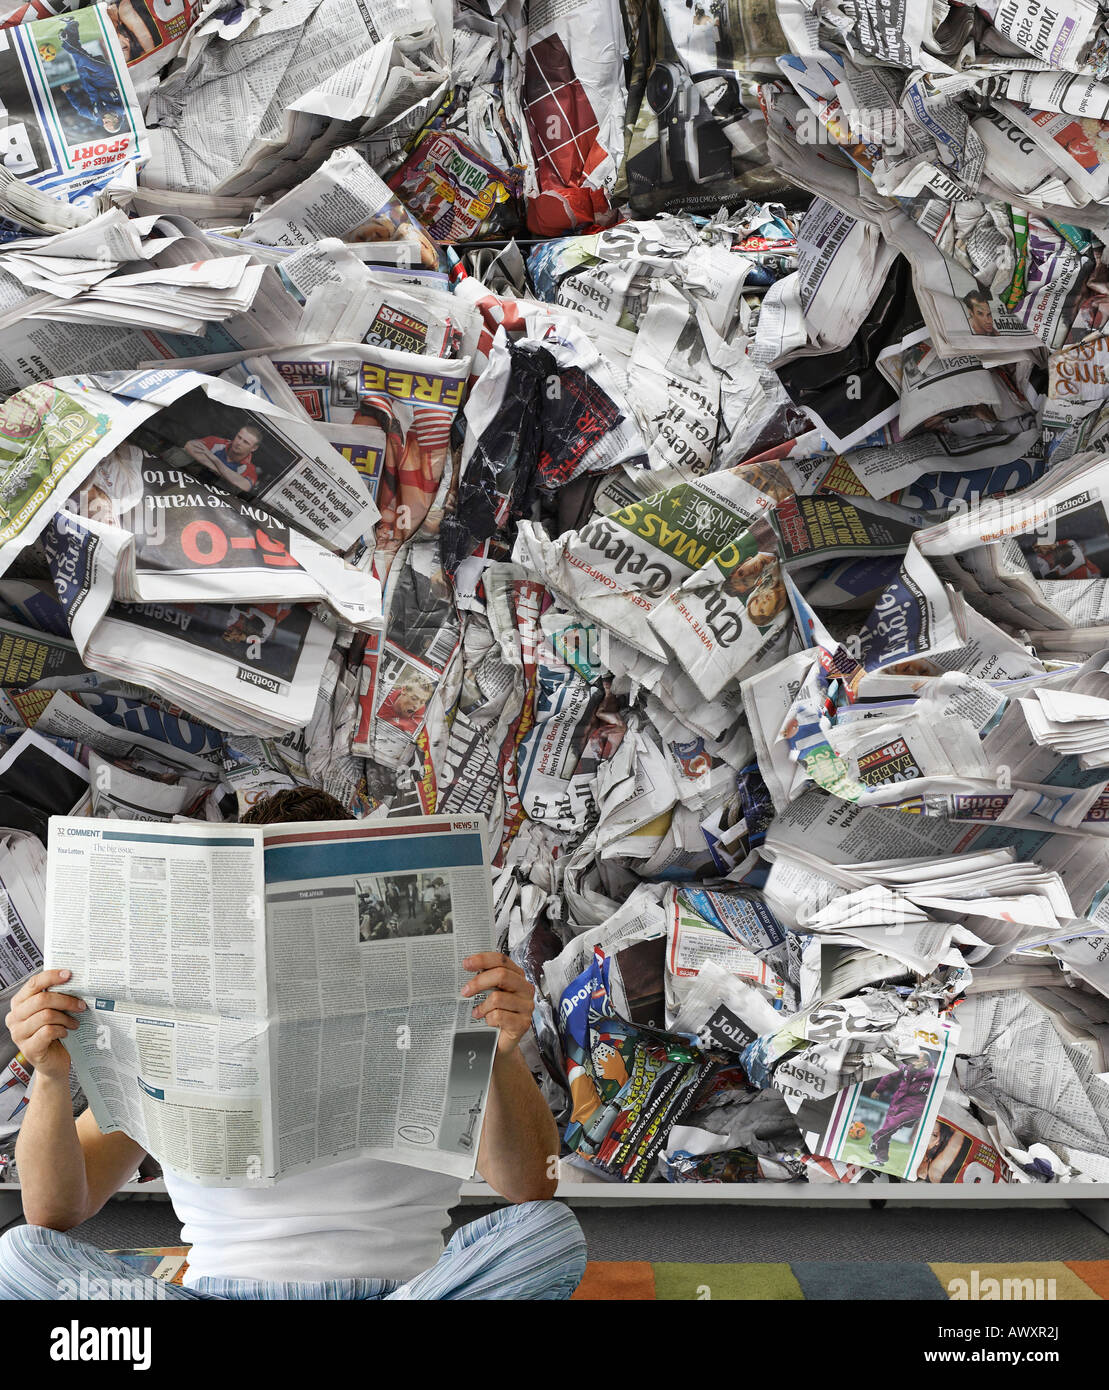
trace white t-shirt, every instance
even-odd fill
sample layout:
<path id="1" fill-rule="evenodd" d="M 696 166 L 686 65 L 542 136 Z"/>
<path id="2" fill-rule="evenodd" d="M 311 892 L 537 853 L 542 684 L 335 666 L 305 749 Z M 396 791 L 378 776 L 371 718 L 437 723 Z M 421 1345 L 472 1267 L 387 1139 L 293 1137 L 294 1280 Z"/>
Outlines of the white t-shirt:
<path id="1" fill-rule="evenodd" d="M 409 1166 L 358 1157 L 282 1179 L 273 1187 L 209 1188 L 166 1174 L 166 1186 L 183 1228 L 182 1239 L 192 1244 L 184 1284 L 191 1286 L 202 1277 L 250 1278 L 267 1281 L 318 1281 L 349 1277 L 408 1280 L 434 1264 L 444 1248 L 442 1232 L 449 1224 L 448 1210 L 459 1201 L 460 1180 Z"/>

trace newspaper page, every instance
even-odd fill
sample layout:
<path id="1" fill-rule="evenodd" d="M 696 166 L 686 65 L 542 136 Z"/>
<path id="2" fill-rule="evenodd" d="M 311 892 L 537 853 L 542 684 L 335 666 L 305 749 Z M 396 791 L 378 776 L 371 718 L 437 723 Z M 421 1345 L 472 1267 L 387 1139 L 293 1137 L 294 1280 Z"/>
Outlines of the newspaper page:
<path id="1" fill-rule="evenodd" d="M 199 0 L 126 0 L 121 4 L 104 4 L 120 45 L 123 58 L 140 96 L 144 95 L 181 46 L 182 41 L 201 8 Z M 85 8 L 76 0 L 30 0 L 27 4 L 4 8 L 8 11 L 0 22 L 2 29 L 17 25 L 26 26 L 34 20 L 54 17 L 67 18 L 67 11 Z"/>
<path id="2" fill-rule="evenodd" d="M 221 748 L 212 732 L 149 706 L 144 707 L 133 701 L 123 701 L 116 697 L 93 697 L 97 706 L 130 705 L 127 724 L 114 725 L 65 692 L 43 693 L 48 702 L 34 720 L 35 732 L 54 738 L 67 738 L 94 746 L 101 755 L 121 757 L 153 756 L 165 767 L 192 778 L 214 778 L 219 766 Z M 140 732 L 144 726 L 156 728 L 161 737 Z"/>
<path id="3" fill-rule="evenodd" d="M 24 236 L 26 226 L 55 232 L 88 219 L 85 211 L 66 204 L 82 204 L 147 155 L 147 137 L 142 112 L 107 4 L 98 4 L 56 19 L 46 18 L 0 30 L 0 84 L 6 109 L 2 144 L 5 178 L 0 187 L 0 218 L 0 243 Z M 23 190 L 10 183 L 11 178 L 24 185 Z"/>
<path id="4" fill-rule="evenodd" d="M 380 620 L 379 586 L 375 580 L 284 523 L 278 516 L 245 502 L 228 487 L 196 480 L 177 470 L 164 468 L 158 459 L 126 446 L 93 475 L 80 498 L 103 519 L 132 535 L 133 545 L 124 551 L 115 578 L 116 596 L 138 602 L 203 600 L 222 602 L 326 601 L 352 627 L 378 627 Z"/>
<path id="5" fill-rule="evenodd" d="M 212 475 L 246 500 L 258 500 L 331 549 L 349 549 L 377 519 L 377 511 L 362 479 L 345 459 L 303 424 L 267 402 L 227 384 L 186 371 L 141 371 L 132 373 L 60 378 L 25 388 L 0 407 L 0 570 L 40 533 L 60 499 L 85 483 L 92 470 L 141 425 L 136 441 L 169 468 Z"/>
<path id="6" fill-rule="evenodd" d="M 125 401 L 94 388 L 88 379 L 63 378 L 27 387 L 0 405 L 0 573 L 7 569 L 15 555 L 36 538 L 51 519 L 52 512 L 69 492 L 81 485 L 95 467 L 150 411 L 139 401 Z"/>
<path id="7" fill-rule="evenodd" d="M 397 242 L 409 253 L 409 263 L 437 269 L 438 258 L 433 244 L 420 223 L 412 217 L 392 191 L 356 151 L 348 148 L 337 151 L 315 173 L 298 185 L 296 189 L 271 204 L 242 230 L 241 241 L 294 249 L 310 246 L 326 238 L 338 238 L 347 244 Z"/>
<path id="8" fill-rule="evenodd" d="M 777 198 L 783 183 L 767 156 L 764 125 L 748 107 L 756 74 L 776 75 L 774 59 L 787 48 L 774 6 L 762 0 L 727 0 L 704 9 L 653 1 L 635 12 L 651 40 L 636 47 L 636 63 L 629 74 L 624 164 L 613 193 L 617 201 L 626 198 L 637 217 L 664 211 L 688 210 L 708 217 L 747 198 Z M 603 32 L 603 7 L 584 6 L 571 11 L 553 5 L 547 10 L 567 32 L 566 44 L 581 27 L 582 37 L 604 52 L 617 51 L 620 41 Z M 536 121 L 531 140 L 539 155 L 542 125 Z M 602 113 L 596 95 L 591 96 L 592 110 Z M 530 31 L 529 46 L 536 46 Z"/>
<path id="9" fill-rule="evenodd" d="M 251 827 L 184 824 L 152 830 L 150 823 L 52 818 L 48 855 L 45 960 L 72 973 L 72 989 L 89 1004 L 67 1048 L 101 1132 L 125 1132 L 175 1174 L 206 1185 L 238 1185 L 246 1174 L 275 1178 L 265 963 L 264 881 L 260 831 Z"/>
<path id="10" fill-rule="evenodd" d="M 1098 1180 L 1104 1181 L 1109 1103 L 1105 1083 L 1092 1075 L 1089 1061 L 1052 1026 L 1050 1016 L 1026 992 L 1013 990 L 987 993 L 969 998 L 958 1006 L 957 1019 L 965 1034 L 958 1068 L 961 1085 L 1010 1129 L 1078 1155 Z"/>
<path id="11" fill-rule="evenodd" d="M 92 669 L 129 680 L 137 678 L 172 702 L 227 731 L 278 737 L 308 723 L 335 633 L 303 604 L 241 600 L 229 604 L 144 602 L 130 604 L 113 601 L 122 551 L 133 542 L 127 531 L 63 511 L 53 519 L 44 538 L 44 552 L 81 656 Z"/>
<path id="12" fill-rule="evenodd" d="M 519 525 L 514 560 L 536 572 L 543 582 L 597 624 L 610 628 L 625 642 L 657 661 L 668 660 L 668 649 L 649 623 L 667 595 L 719 553 L 764 512 L 770 501 L 732 470 L 678 485 L 590 521 L 578 530 L 550 540 L 542 528 L 525 521 Z M 778 597 L 781 585 L 772 583 L 774 617 L 783 606 Z M 765 565 L 766 575 L 777 574 L 772 564 Z"/>
<path id="13" fill-rule="evenodd" d="M 376 531 L 378 575 L 383 579 L 401 544 L 421 528 L 437 531 L 443 509 L 438 497 L 445 470 L 449 476 L 449 436 L 465 387 L 470 361 L 421 355 L 419 351 L 402 350 L 395 339 L 381 346 L 343 343 L 289 349 L 267 354 L 271 363 L 314 420 L 335 427 L 327 434 L 338 453 L 351 459 L 375 499 L 380 518 Z M 426 323 L 412 326 L 426 333 Z"/>
<path id="14" fill-rule="evenodd" d="M 45 851 L 37 837 L 13 831 L 0 836 L 0 989 L 8 989 L 42 965 L 43 914 L 44 906 L 42 892 L 45 881 Z"/>
<path id="15" fill-rule="evenodd" d="M 135 441 L 170 468 L 182 468 L 198 476 L 210 475 L 247 500 L 277 511 L 310 536 L 334 550 L 346 550 L 376 523 L 377 511 L 357 471 L 307 424 L 265 400 L 228 384 L 193 372 L 169 371 L 144 373 L 123 381 L 105 380 L 115 394 L 136 393 L 160 408 Z"/>
<path id="16" fill-rule="evenodd" d="M 264 833 L 269 987 L 274 1028 L 275 1136 L 279 1171 L 286 1172 L 367 1149 L 380 1158 L 468 1178 L 474 1169 L 497 1034 L 470 1016 L 474 1000 L 460 999 L 463 958 L 493 949 L 491 888 L 479 819 L 407 819 L 372 825 L 346 822 L 267 827 Z M 310 1095 L 297 1081 L 311 1077 Z"/>
<path id="17" fill-rule="evenodd" d="M 988 500 L 917 537 L 920 550 L 961 580 L 956 564 L 998 609 L 999 615 L 1020 626 L 1063 629 L 1102 626 L 1109 615 L 1109 598 L 1099 559 L 1103 559 L 1100 536 L 1105 527 L 1107 474 L 1103 460 L 1087 456 L 1064 463 L 1026 490 L 1018 500 Z"/>
<path id="18" fill-rule="evenodd" d="M 810 1046 L 781 1063 L 774 1078 L 805 1137 L 811 1151 L 843 1162 L 856 1162 L 911 1182 L 918 1179 L 955 1058 L 959 1029 L 948 1017 L 933 1013 L 897 1014 L 880 1006 L 886 1002 L 874 994 L 847 1001 L 821 1002 L 802 1025 Z M 866 1064 L 877 1055 L 883 1072 L 875 1079 Z"/>
<path id="19" fill-rule="evenodd" d="M 125 0 L 123 4 L 105 5 L 120 43 L 130 75 L 141 97 L 145 97 L 179 49 L 191 24 L 195 21 L 202 6 L 202 0 Z"/>
<path id="20" fill-rule="evenodd" d="M 146 112 L 153 128 L 152 158 L 143 180 L 151 186 L 233 196 L 286 187 L 303 177 L 306 154 L 325 137 L 338 144 L 339 122 L 354 122 L 373 115 L 379 105 L 387 119 L 393 102 L 415 108 L 439 91 L 445 75 L 433 70 L 437 34 L 429 11 L 421 4 L 361 3 L 357 0 L 300 0 L 253 14 L 248 32 L 208 33 L 191 43 L 188 57 L 154 92 Z M 416 51 L 423 35 L 423 73 L 405 58 L 397 40 L 405 40 Z M 210 139 L 215 129 L 222 131 L 220 141 Z"/>
<path id="21" fill-rule="evenodd" d="M 175 1174 L 205 1186 L 268 1186 L 287 1175 L 361 1154 L 468 1178 L 474 1170 L 498 1033 L 470 1017 L 475 1000 L 460 999 L 463 958 L 492 948 L 492 901 L 479 821 L 403 820 L 373 826 L 331 822 L 263 828 L 54 818 L 48 862 L 45 959 L 73 972 L 72 990 L 90 1004 L 67 1047 L 102 1132 L 126 1132 Z"/>
<path id="22" fill-rule="evenodd" d="M 312 416 L 322 422 L 336 451 L 350 460 L 373 497 L 380 518 L 374 529 L 374 572 L 381 581 L 385 631 L 381 639 L 371 638 L 365 649 L 360 676 L 359 719 L 352 750 L 395 768 L 407 759 L 422 732 L 428 704 L 457 646 L 459 627 L 439 553 L 438 532 L 453 495 L 449 439 L 454 417 L 465 390 L 470 359 L 437 358 L 386 346 L 341 343 L 274 352 L 269 361 Z"/>

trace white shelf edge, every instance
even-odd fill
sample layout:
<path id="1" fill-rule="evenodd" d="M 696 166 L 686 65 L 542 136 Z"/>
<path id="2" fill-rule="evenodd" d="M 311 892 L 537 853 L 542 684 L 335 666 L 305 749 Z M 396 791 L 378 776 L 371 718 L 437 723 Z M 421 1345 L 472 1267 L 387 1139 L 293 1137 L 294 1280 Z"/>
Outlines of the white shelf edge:
<path id="1" fill-rule="evenodd" d="M 712 1183 L 671 1184 L 667 1183 L 631 1184 L 562 1180 L 554 1196 L 577 1205 L 631 1206 L 688 1202 L 727 1204 L 738 1203 L 791 1204 L 802 1202 L 812 1205 L 847 1202 L 862 1204 L 877 1200 L 894 1204 L 942 1205 L 947 1203 L 1033 1205 L 1109 1199 L 1109 1184 L 985 1184 L 967 1185 L 910 1184 L 857 1185 L 781 1183 L 716 1184 Z M 480 1180 L 462 1183 L 460 1201 L 464 1204 L 500 1204 L 505 1200 Z M 163 1179 L 126 1184 L 115 1197 L 152 1196 L 169 1197 Z M 19 1193 L 22 1186 L 16 1182 L 0 1183 L 0 1192 Z"/>
<path id="2" fill-rule="evenodd" d="M 707 1204 L 753 1203 L 778 1204 L 806 1203 L 815 1206 L 844 1202 L 862 1204 L 877 1200 L 894 1204 L 940 1205 L 948 1203 L 979 1204 L 1064 1204 L 1071 1201 L 1106 1200 L 1109 1196 L 1109 1184 L 975 1184 L 969 1185 L 905 1184 L 862 1185 L 767 1183 L 737 1184 L 687 1183 L 620 1184 L 561 1181 L 554 1196 L 575 1205 L 626 1206 L 688 1202 Z M 465 1204 L 497 1204 L 504 1200 L 482 1182 L 463 1183 L 460 1200 Z"/>

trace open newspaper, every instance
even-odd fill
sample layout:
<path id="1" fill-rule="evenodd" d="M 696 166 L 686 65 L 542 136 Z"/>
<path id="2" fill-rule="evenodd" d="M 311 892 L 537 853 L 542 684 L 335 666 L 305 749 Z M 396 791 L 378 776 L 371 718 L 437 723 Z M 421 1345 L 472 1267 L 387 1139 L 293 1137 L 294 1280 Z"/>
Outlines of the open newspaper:
<path id="1" fill-rule="evenodd" d="M 91 1005 L 66 1045 L 102 1132 L 124 1131 L 173 1173 L 204 1186 L 269 1186 L 281 1177 L 360 1154 L 467 1178 L 474 1169 L 498 1033 L 471 1018 L 472 1001 L 460 998 L 463 958 L 492 947 L 492 901 L 479 820 L 405 819 L 373 824 L 348 821 L 264 826 L 180 824 L 152 828 L 149 822 L 53 817 L 48 861 L 45 960 L 73 972 L 71 990 Z"/>

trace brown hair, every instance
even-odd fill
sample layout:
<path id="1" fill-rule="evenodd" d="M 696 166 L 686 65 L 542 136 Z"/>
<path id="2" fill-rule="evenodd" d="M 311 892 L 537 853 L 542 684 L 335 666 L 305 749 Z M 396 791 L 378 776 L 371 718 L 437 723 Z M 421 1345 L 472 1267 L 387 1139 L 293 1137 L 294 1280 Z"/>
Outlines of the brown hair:
<path id="1" fill-rule="evenodd" d="M 271 794 L 260 799 L 240 818 L 242 823 L 263 824 L 309 821 L 324 821 L 354 818 L 351 812 L 333 796 L 314 786 L 297 786 Z"/>

